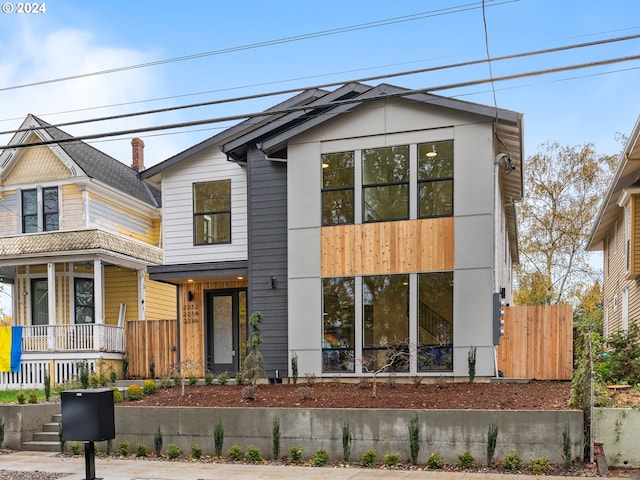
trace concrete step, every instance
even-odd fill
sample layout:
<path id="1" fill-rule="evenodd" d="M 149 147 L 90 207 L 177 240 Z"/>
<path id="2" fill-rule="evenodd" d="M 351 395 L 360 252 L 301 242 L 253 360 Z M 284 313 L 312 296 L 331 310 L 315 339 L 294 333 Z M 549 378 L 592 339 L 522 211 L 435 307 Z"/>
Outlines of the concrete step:
<path id="1" fill-rule="evenodd" d="M 60 446 L 59 441 L 28 441 L 23 443 L 23 450 L 28 451 L 53 452 L 60 452 Z"/>
<path id="2" fill-rule="evenodd" d="M 43 426 L 43 431 L 46 432 L 54 432 L 57 434 L 59 430 L 60 422 L 48 422 L 50 423 L 45 423 Z"/>
<path id="3" fill-rule="evenodd" d="M 33 441 L 35 441 L 54 442 L 59 443 L 59 436 L 57 431 L 53 432 L 34 432 L 33 437 Z"/>

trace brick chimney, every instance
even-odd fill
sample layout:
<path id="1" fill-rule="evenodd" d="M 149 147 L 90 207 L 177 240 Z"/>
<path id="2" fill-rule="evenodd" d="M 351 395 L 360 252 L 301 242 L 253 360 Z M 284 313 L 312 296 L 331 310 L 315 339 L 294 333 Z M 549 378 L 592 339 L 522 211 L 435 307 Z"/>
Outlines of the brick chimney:
<path id="1" fill-rule="evenodd" d="M 132 162 L 131 166 L 135 171 L 140 172 L 145 170 L 144 161 L 144 142 L 139 138 L 133 138 L 131 142 L 132 148 Z"/>

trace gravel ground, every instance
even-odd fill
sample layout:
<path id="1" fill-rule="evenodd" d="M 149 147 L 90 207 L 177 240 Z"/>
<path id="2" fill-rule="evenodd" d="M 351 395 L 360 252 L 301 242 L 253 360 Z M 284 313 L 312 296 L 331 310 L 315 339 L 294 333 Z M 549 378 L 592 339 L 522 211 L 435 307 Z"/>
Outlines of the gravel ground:
<path id="1" fill-rule="evenodd" d="M 0 470 L 0 480 L 53 480 L 64 477 L 70 475 L 65 473 L 56 473 L 37 471 L 33 472 L 17 471 L 4 470 Z"/>

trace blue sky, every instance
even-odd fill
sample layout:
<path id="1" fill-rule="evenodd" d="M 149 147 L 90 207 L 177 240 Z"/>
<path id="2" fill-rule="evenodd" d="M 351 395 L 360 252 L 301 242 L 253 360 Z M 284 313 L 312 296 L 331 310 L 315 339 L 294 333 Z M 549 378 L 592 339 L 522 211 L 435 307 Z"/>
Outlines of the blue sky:
<path id="1" fill-rule="evenodd" d="M 250 0 L 231 2 L 204 0 L 186 2 L 53 0 L 45 3 L 45 13 L 17 14 L 15 1 L 7 3 L 15 13 L 0 13 L 0 131 L 15 129 L 29 112 L 55 123 L 314 85 L 486 58 L 485 39 L 481 1 L 467 0 L 370 0 L 278 1 Z M 640 60 L 631 62 L 495 83 L 497 106 L 525 113 L 525 155 L 533 155 L 542 142 L 554 141 L 574 147 L 591 141 L 600 154 L 615 154 L 623 148 L 616 134 L 629 134 L 640 112 L 634 94 L 640 82 Z M 494 57 L 640 33 L 640 3 L 635 0 L 581 0 L 486 0 L 486 20 L 490 55 Z M 284 98 L 276 96 L 249 101 L 96 124 L 63 127 L 70 133 L 78 135 L 260 111 Z M 640 39 L 609 45 L 492 63 L 494 77 L 639 54 Z M 417 14 L 419 18 L 311 38 L 114 73 L 24 88 L 10 88 L 30 83 L 216 51 Z M 151 166 L 214 134 L 230 124 L 217 125 L 144 135 L 146 165 Z M 425 88 L 490 77 L 487 64 L 390 79 L 386 82 L 410 88 Z M 489 83 L 471 87 L 436 92 L 442 95 L 493 106 L 493 94 Z M 93 143 L 97 148 L 130 164 L 130 137 Z M 0 135 L 0 144 L 6 144 L 10 137 Z"/>

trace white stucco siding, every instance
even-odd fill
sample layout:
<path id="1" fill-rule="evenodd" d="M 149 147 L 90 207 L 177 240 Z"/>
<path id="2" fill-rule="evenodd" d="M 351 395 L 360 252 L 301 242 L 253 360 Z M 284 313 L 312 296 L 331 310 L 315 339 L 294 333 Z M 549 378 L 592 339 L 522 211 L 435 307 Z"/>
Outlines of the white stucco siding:
<path id="1" fill-rule="evenodd" d="M 243 260 L 248 259 L 247 234 L 247 185 L 245 168 L 235 163 L 229 162 L 217 147 L 212 147 L 183 162 L 177 168 L 170 168 L 163 172 L 162 185 L 164 265 L 198 263 L 222 261 Z M 195 246 L 193 242 L 193 183 L 231 179 L 232 241 L 228 244 L 202 245 Z"/>

